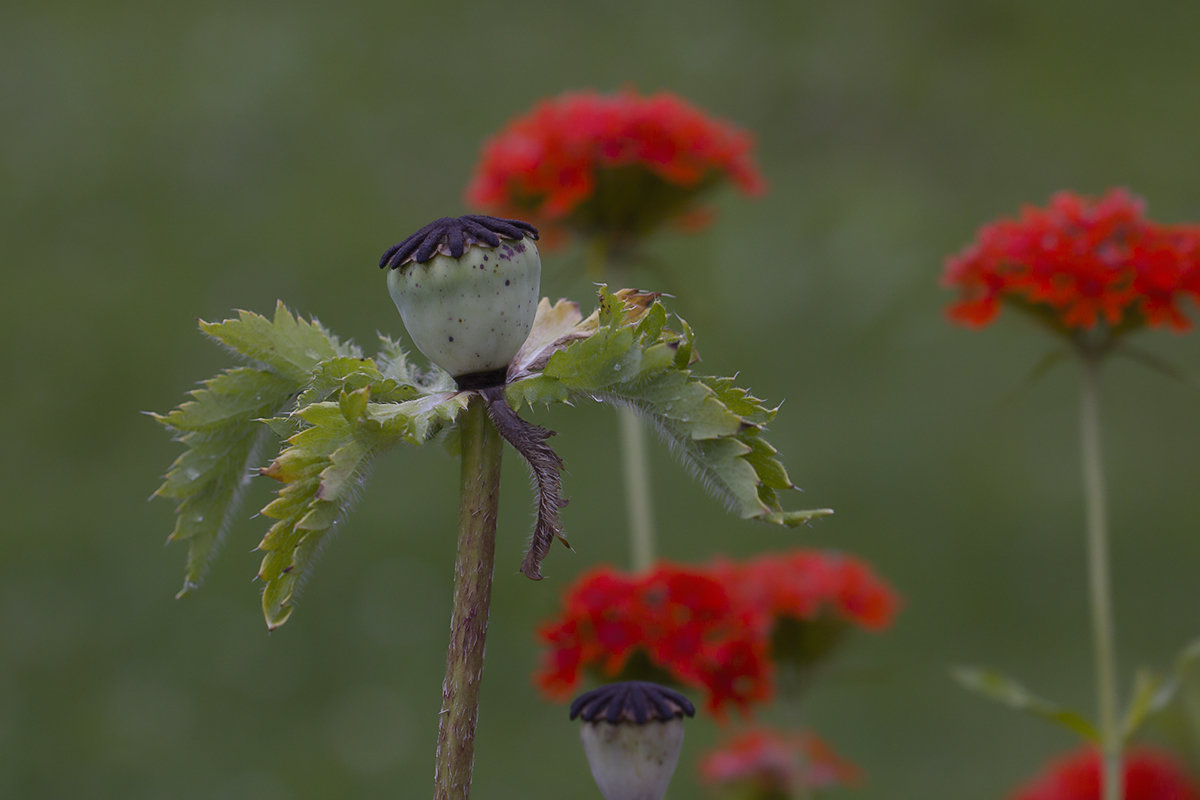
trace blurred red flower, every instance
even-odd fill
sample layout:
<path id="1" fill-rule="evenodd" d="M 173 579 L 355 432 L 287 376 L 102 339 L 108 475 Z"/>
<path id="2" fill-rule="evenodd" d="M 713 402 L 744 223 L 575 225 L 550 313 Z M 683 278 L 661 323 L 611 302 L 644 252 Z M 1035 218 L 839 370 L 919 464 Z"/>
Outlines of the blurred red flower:
<path id="1" fill-rule="evenodd" d="M 1052 197 L 1048 208 L 1024 207 L 1018 220 L 1002 219 L 982 228 L 973 244 L 947 260 L 942 284 L 960 291 L 960 300 L 950 307 L 949 316 L 957 322 L 976 327 L 986 325 L 998 315 L 1001 302 L 1009 302 L 1037 313 L 1060 330 L 1089 329 L 1100 323 L 1122 331 L 1146 324 L 1184 330 L 1192 326 L 1179 305 L 1187 295 L 1200 300 L 1200 226 L 1166 226 L 1144 218 L 1144 201 L 1119 188 L 1096 200 L 1064 191 Z"/>
<path id="2" fill-rule="evenodd" d="M 766 701 L 773 695 L 775 661 L 809 664 L 826 655 L 832 644 L 828 632 L 839 633 L 852 623 L 876 631 L 890 624 L 897 603 L 894 593 L 865 564 L 841 554 L 805 551 L 763 556 L 742 564 L 723 559 L 697 568 L 663 563 L 642 574 L 625 574 L 605 566 L 584 574 L 566 592 L 561 613 L 538 631 L 545 648 L 535 682 L 550 696 L 565 700 L 579 684 L 585 669 L 593 669 L 605 678 L 640 678 L 690 685 L 705 690 L 709 709 L 719 714 L 731 703 L 745 712 L 751 704 Z M 791 633 L 781 638 L 781 628 Z"/>
<path id="3" fill-rule="evenodd" d="M 719 559 L 714 562 L 713 572 L 722 577 L 751 605 L 764 609 L 771 618 L 812 619 L 823 611 L 871 630 L 880 630 L 890 625 L 896 609 L 897 599 L 893 591 L 862 561 L 840 553 L 811 550 L 797 550 L 792 552 L 760 556 L 740 564 Z"/>
<path id="4" fill-rule="evenodd" d="M 790 732 L 756 728 L 735 736 L 705 755 L 699 763 L 699 769 L 703 782 L 715 788 L 733 788 L 740 791 L 738 796 L 753 800 L 807 796 L 811 791 L 838 786 L 853 786 L 861 783 L 862 775 L 858 767 L 841 757 L 828 745 L 810 732 Z"/>
<path id="5" fill-rule="evenodd" d="M 1124 764 L 1124 800 L 1200 800 L 1200 789 L 1192 777 L 1170 755 L 1142 747 L 1126 753 Z M 1052 761 L 1045 771 L 1011 795 L 1011 800 L 1101 800 L 1101 760 L 1098 752 L 1090 747 Z"/>
<path id="6" fill-rule="evenodd" d="M 555 230 L 605 238 L 617 248 L 672 219 L 693 228 L 705 218 L 695 201 L 701 192 L 729 178 L 748 195 L 762 194 L 766 185 L 752 158 L 752 136 L 725 121 L 715 119 L 671 93 L 642 96 L 627 90 L 611 96 L 583 90 L 541 101 L 528 113 L 515 119 L 483 145 L 482 156 L 466 193 L 468 203 L 492 213 L 525 218 L 540 225 L 553 240 Z"/>

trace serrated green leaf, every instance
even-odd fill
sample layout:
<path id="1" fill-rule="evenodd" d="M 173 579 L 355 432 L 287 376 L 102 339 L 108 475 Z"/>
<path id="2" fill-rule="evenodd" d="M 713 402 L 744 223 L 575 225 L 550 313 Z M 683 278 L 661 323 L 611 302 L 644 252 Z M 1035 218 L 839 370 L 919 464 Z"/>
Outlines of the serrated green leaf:
<path id="1" fill-rule="evenodd" d="M 323 361 L 316 365 L 311 372 L 306 388 L 297 401 L 301 407 L 326 400 L 335 395 L 341 390 L 352 391 L 381 382 L 384 378 L 372 360 L 343 356 L 338 356 Z"/>
<path id="2" fill-rule="evenodd" d="M 158 419 L 165 425 L 179 432 L 209 431 L 245 420 L 249 414 L 255 413 L 278 396 L 285 396 L 293 390 L 294 384 L 272 373 L 245 367 L 227 370 L 202 383 L 202 387 L 189 393 L 193 399 L 185 402 Z"/>
<path id="3" fill-rule="evenodd" d="M 558 380 L 540 374 L 506 385 L 506 395 L 510 405 L 515 409 L 519 410 L 524 407 L 539 404 L 566 402 L 570 394 L 567 388 Z"/>
<path id="4" fill-rule="evenodd" d="M 538 351 L 545 364 L 544 372 L 510 383 L 505 391 L 512 407 L 589 398 L 614 405 L 631 407 L 651 423 L 701 483 L 738 515 L 783 525 L 795 525 L 832 512 L 827 509 L 784 513 L 777 492 L 795 488 L 775 450 L 762 436 L 762 428 L 777 412 L 730 379 L 695 375 L 689 368 L 694 361 L 693 334 L 685 321 L 678 319 L 682 334 L 667 327 L 668 315 L 656 294 L 624 290 L 614 293 L 601 285 L 598 311 L 577 323 L 567 336 L 560 327 L 548 360 L 545 346 Z"/>
<path id="5" fill-rule="evenodd" d="M 374 360 L 380 373 L 385 377 L 393 380 L 400 384 L 417 384 L 416 373 L 409 363 L 407 354 L 398 341 L 394 340 L 384 334 L 379 334 L 380 349 Z"/>
<path id="6" fill-rule="evenodd" d="M 262 514 L 276 520 L 258 547 L 265 554 L 257 577 L 264 581 L 263 610 L 268 627 L 273 630 L 286 622 L 292 611 L 292 604 L 297 588 L 306 577 L 311 553 L 346 512 L 355 493 L 349 484 L 364 479 L 373 450 L 373 442 L 343 416 L 335 403 L 332 408 L 308 407 L 300 413 L 313 426 L 292 437 L 287 448 L 263 473 L 284 483 L 276 498 L 262 509 Z"/>
<path id="7" fill-rule="evenodd" d="M 554 354 L 542 374 L 558 380 L 570 390 L 595 392 L 637 374 L 641 359 L 641 350 L 633 347 L 635 339 L 634 331 L 628 328 L 615 330 L 606 327 L 598 330 L 593 336 L 580 340 L 569 347 Z"/>
<path id="8" fill-rule="evenodd" d="M 279 301 L 272 320 L 253 312 L 239 310 L 237 318 L 217 323 L 199 322 L 203 331 L 241 356 L 259 364 L 289 380 L 306 385 L 312 371 L 320 362 L 340 356 L 362 357 L 361 351 L 352 344 L 343 344 L 316 321 L 297 318 Z"/>
<path id="9" fill-rule="evenodd" d="M 274 373 L 243 367 L 225 371 L 191 392 L 191 399 L 164 415 L 154 415 L 186 448 L 169 469 L 155 495 L 176 500 L 176 524 L 168 540 L 189 542 L 182 597 L 199 586 L 238 508 L 260 448 L 271 436 L 271 431 L 257 420 L 274 415 L 289 402 L 299 386 Z"/>
<path id="10" fill-rule="evenodd" d="M 733 378 L 723 378 L 704 376 L 698 378 L 712 389 L 721 403 L 728 407 L 732 413 L 736 414 L 748 422 L 758 425 L 765 425 L 774 418 L 777 409 L 764 407 L 762 400 L 754 396 L 746 389 L 736 386 Z"/>
<path id="11" fill-rule="evenodd" d="M 778 452 L 775 448 L 759 436 L 755 435 L 746 435 L 740 438 L 750 446 L 750 450 L 745 456 L 746 460 L 752 465 L 760 481 L 765 487 L 775 490 L 786 490 L 794 488 L 782 462 L 777 458 Z"/>
<path id="12" fill-rule="evenodd" d="M 662 303 L 654 302 L 637 325 L 636 333 L 639 338 L 647 342 L 654 342 L 658 341 L 667 322 L 667 313 Z"/>
<path id="13" fill-rule="evenodd" d="M 420 445 L 455 421 L 459 413 L 466 408 L 470 395 L 464 392 L 447 392 L 427 396 L 414 400 L 401 403 L 369 403 L 364 417 L 367 421 L 378 425 L 384 436 Z"/>
<path id="14" fill-rule="evenodd" d="M 339 397 L 338 404 L 343 415 L 348 422 L 353 423 L 364 417 L 371 394 L 369 386 L 365 386 L 357 390 L 349 392 L 343 390 Z"/>
<path id="15" fill-rule="evenodd" d="M 674 366 L 679 369 L 685 369 L 695 361 L 694 333 L 689 324 L 682 318 L 677 318 L 682 329 L 681 337 L 675 346 Z"/>
<path id="16" fill-rule="evenodd" d="M 1091 722 L 1078 712 L 1064 708 L 1035 695 L 1018 682 L 996 671 L 966 667 L 959 667 L 952 670 L 952 675 L 959 684 L 978 694 L 1034 716 L 1047 720 L 1073 731 L 1089 742 L 1098 743 L 1101 738 Z"/>

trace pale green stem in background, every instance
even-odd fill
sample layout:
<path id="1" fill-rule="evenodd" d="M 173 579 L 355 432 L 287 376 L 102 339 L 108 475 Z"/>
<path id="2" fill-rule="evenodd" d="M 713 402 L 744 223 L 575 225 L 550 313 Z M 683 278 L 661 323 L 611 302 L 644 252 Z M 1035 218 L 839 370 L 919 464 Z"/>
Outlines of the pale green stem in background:
<path id="1" fill-rule="evenodd" d="M 625 486 L 628 506 L 629 527 L 633 570 L 640 571 L 648 569 L 653 563 L 655 556 L 655 539 L 648 449 L 646 444 L 645 425 L 632 408 L 622 406 L 617 409 L 619 424 Z"/>
<path id="2" fill-rule="evenodd" d="M 586 276 L 593 281 L 600 282 L 607 279 L 608 256 L 608 242 L 601 236 L 595 236 L 589 241 L 586 262 Z"/>
<path id="3" fill-rule="evenodd" d="M 436 759 L 434 800 L 467 800 L 470 794 L 480 683 L 482 675 L 493 572 L 502 449 L 502 439 L 487 414 L 483 397 L 474 394 L 459 423 L 461 438 L 461 486 L 458 546 L 456 559 L 450 643 L 448 649 Z"/>
<path id="4" fill-rule="evenodd" d="M 632 408 L 620 407 L 618 411 L 619 434 L 626 499 L 631 555 L 631 564 L 634 571 L 646 570 L 652 565 L 656 556 L 653 504 L 649 456 L 645 426 Z M 594 280 L 605 280 L 608 272 L 608 243 L 603 237 L 597 236 L 590 241 L 587 264 L 587 274 Z"/>
<path id="5" fill-rule="evenodd" d="M 1085 498 L 1089 585 L 1097 680 L 1099 719 L 1103 765 L 1103 800 L 1123 800 L 1122 744 L 1118 721 L 1118 711 L 1115 638 L 1109 568 L 1108 526 L 1101 446 L 1099 414 L 1100 391 L 1099 380 L 1099 357 L 1083 354 L 1083 380 L 1080 415 L 1084 493 Z"/>

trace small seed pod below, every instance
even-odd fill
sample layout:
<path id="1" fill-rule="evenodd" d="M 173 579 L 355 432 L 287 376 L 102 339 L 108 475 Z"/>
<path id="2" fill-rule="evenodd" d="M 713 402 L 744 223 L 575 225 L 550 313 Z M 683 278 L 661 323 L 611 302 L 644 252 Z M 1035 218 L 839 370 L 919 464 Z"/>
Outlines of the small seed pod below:
<path id="1" fill-rule="evenodd" d="M 683 717 L 695 714 L 694 705 L 682 694 L 653 683 L 631 681 L 609 684 L 582 694 L 570 706 L 570 719 L 582 719 L 581 738 L 594 780 L 606 800 L 662 800 L 675 770 L 683 741 Z"/>
<path id="2" fill-rule="evenodd" d="M 537 230 L 527 223 L 478 215 L 438 219 L 386 251 L 379 266 L 389 269 L 387 280 L 389 292 L 416 347 L 433 362 L 451 374 L 462 388 L 475 388 L 502 383 L 509 363 L 529 334 L 537 307 L 540 284 L 540 257 L 536 246 Z"/>

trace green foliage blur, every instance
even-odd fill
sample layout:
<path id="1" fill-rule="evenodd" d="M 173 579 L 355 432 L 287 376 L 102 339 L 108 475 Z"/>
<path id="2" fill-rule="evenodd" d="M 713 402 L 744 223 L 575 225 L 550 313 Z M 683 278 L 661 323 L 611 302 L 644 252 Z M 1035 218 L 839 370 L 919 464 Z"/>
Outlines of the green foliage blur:
<path id="1" fill-rule="evenodd" d="M 782 530 L 725 516 L 662 447 L 653 452 L 662 556 L 685 562 L 799 546 L 841 547 L 869 560 L 906 598 L 897 626 L 879 636 L 855 636 L 799 709 L 766 711 L 764 722 L 808 725 L 868 773 L 857 798 L 997 798 L 1073 742 L 1067 733 L 976 698 L 949 680 L 952 663 L 998 667 L 1054 701 L 1091 711 L 1094 700 L 1085 596 L 1074 368 L 1065 364 L 1031 387 L 1024 380 L 1051 342 L 1011 313 L 983 332 L 946 323 L 940 267 L 984 222 L 1065 188 L 1093 194 L 1120 184 L 1149 199 L 1151 216 L 1165 222 L 1200 221 L 1196 168 L 1198 3 L 892 2 L 435 3 L 89 2 L 8 3 L 0 13 L 0 237 L 4 251 L 2 397 L 4 514 L 0 582 L 0 797 L 303 799 L 427 796 L 448 628 L 458 464 L 438 447 L 408 448 L 380 462 L 345 532 L 330 545 L 288 628 L 267 636 L 253 577 L 266 520 L 249 518 L 272 488 L 258 484 L 203 589 L 176 603 L 187 548 L 161 546 L 173 524 L 169 502 L 145 503 L 178 449 L 141 410 L 167 411 L 198 381 L 230 363 L 195 327 L 243 307 L 269 313 L 278 299 L 371 347 L 377 332 L 404 335 L 375 261 L 383 249 L 434 217 L 465 212 L 461 196 L 483 140 L 541 97 L 576 88 L 670 90 L 755 132 L 770 194 L 756 201 L 721 192 L 717 224 L 699 235 L 663 234 L 650 248 L 659 269 L 629 279 L 668 293 L 696 330 L 706 373 L 734 373 L 769 401 L 787 400 L 769 432 L 803 493 L 790 507 L 834 506 L 838 513 L 808 529 Z M 493 610 L 476 765 L 479 798 L 597 797 L 565 708 L 542 701 L 532 685 L 535 631 L 574 576 L 600 562 L 628 563 L 613 413 L 602 406 L 536 412 L 567 462 L 565 526 L 576 551 L 552 550 L 541 584 L 516 574 L 533 508 L 521 462 L 506 459 Z M 1196 391 L 1124 362 L 1105 373 L 1105 443 L 1110 479 L 1121 674 L 1127 688 L 1138 664 L 1163 665 L 1200 630 Z M 592 302 L 579 251 L 547 253 L 543 293 Z M 672 798 L 703 798 L 693 767 L 719 730 L 705 719 L 691 724 Z M 1139 343 L 1191 372 L 1200 371 L 1200 336 L 1150 332 Z"/>

